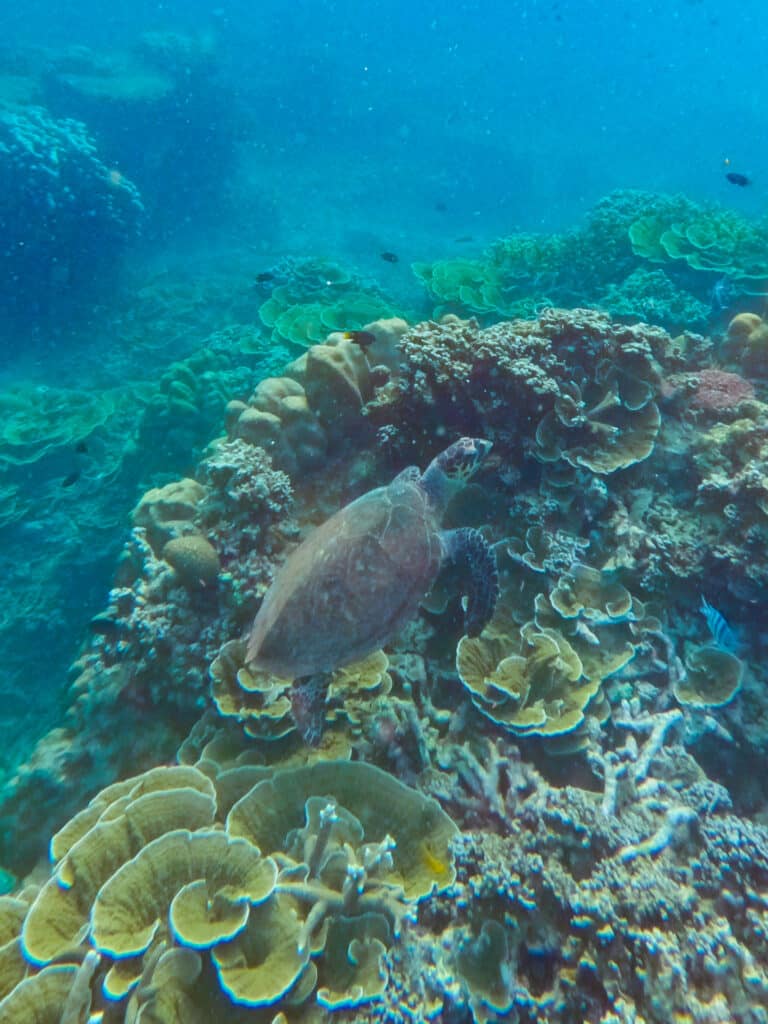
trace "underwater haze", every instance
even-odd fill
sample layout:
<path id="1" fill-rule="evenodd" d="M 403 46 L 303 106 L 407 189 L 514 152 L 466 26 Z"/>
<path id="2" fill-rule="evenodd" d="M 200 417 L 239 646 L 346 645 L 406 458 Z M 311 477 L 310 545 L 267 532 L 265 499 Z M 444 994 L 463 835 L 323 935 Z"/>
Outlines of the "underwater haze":
<path id="1" fill-rule="evenodd" d="M 31 0 L 3 11 L 0 69 L 0 1024 L 416 1024 L 670 1024 L 763 1024 L 768 1018 L 768 470 L 768 30 L 762 6 L 689 0 L 675 4 L 553 0 L 524 3 L 184 2 L 103 4 Z"/>

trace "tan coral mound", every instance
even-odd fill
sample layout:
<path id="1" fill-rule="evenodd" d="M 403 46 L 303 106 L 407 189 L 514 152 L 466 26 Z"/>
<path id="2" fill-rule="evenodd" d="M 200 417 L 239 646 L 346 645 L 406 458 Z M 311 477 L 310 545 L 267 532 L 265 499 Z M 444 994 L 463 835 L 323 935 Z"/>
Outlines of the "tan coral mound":
<path id="1" fill-rule="evenodd" d="M 214 584 L 220 571 L 220 563 L 216 550 L 206 538 L 198 534 L 191 534 L 173 539 L 164 544 L 162 556 L 174 569 L 183 584 L 189 587 L 204 587 Z"/>
<path id="2" fill-rule="evenodd" d="M 726 351 L 739 362 L 746 373 L 763 377 L 768 371 L 768 323 L 755 313 L 742 313 L 736 315 L 729 323 L 726 335 Z"/>

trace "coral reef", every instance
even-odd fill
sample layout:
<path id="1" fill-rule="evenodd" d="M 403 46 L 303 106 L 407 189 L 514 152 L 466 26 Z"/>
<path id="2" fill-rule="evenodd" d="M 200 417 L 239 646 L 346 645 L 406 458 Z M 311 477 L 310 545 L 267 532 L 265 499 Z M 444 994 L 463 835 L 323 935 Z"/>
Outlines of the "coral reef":
<path id="1" fill-rule="evenodd" d="M 207 685 L 207 668 L 224 640 L 250 620 L 269 579 L 269 556 L 278 546 L 272 525 L 284 519 L 292 495 L 287 477 L 272 469 L 268 456 L 260 449 L 223 441 L 200 466 L 204 483 L 188 480 L 149 491 L 134 510 L 134 529 L 122 555 L 108 605 L 92 622 L 93 639 L 72 668 L 69 711 L 65 723 L 40 740 L 36 751 L 6 788 L 3 813 L 41 814 L 58 820 L 71 809 L 78 787 L 72 784 L 83 775 L 107 783 L 137 763 L 134 758 L 169 756 L 194 720 Z M 205 547 L 207 578 L 191 580 L 163 555 L 175 539 Z M 26 856 L 26 842 L 18 837 L 8 855 L 17 863 Z M 220 571 L 213 576 L 214 556 Z"/>
<path id="2" fill-rule="evenodd" d="M 23 319 L 59 314 L 63 305 L 92 298 L 94 285 L 106 286 L 110 281 L 110 272 L 137 231 L 143 209 L 137 188 L 124 176 L 110 173 L 109 168 L 102 162 L 84 125 L 75 120 L 53 120 L 43 109 L 31 107 L 23 110 L 0 109 L 0 169 L 3 185 L 0 202 L 5 241 L 0 267 L 4 284 L 0 294 L 0 306 L 7 315 Z"/>
<path id="3" fill-rule="evenodd" d="M 82 641 L 83 618 L 100 610 L 123 541 L 127 510 L 146 489 L 169 480 L 181 469 L 192 468 L 219 426 L 226 401 L 234 394 L 247 394 L 255 373 L 283 366 L 287 355 L 254 330 L 237 325 L 207 335 L 200 307 L 204 299 L 208 316 L 222 320 L 235 313 L 232 293 L 221 294 L 210 284 L 198 294 L 164 280 L 162 289 L 155 285 L 131 313 L 130 327 L 119 309 L 103 325 L 103 338 L 96 339 L 98 369 L 86 351 L 70 355 L 55 388 L 37 379 L 9 382 L 0 400 L 4 428 L 0 433 L 0 475 L 2 548 L 0 566 L 13 599 L 4 603 L 0 616 L 0 654 L 4 667 L 4 718 L 10 734 L 0 753 L 0 775 L 11 771 L 39 737 L 60 720 L 60 708 L 56 698 L 32 704 L 23 697 L 30 678 L 62 681 Z M 108 386 L 86 389 L 83 382 L 104 373 Z M 157 372 L 173 351 L 180 356 L 191 343 L 192 351 Z M 152 331 L 161 332 L 168 346 L 151 346 Z M 202 345 L 195 344 L 202 328 Z"/>
<path id="4" fill-rule="evenodd" d="M 753 614 L 764 594 L 768 520 L 765 383 L 737 355 L 759 323 L 740 321 L 726 341 L 616 320 L 600 310 L 547 308 L 532 319 L 484 325 L 454 316 L 410 325 L 396 318 L 362 324 L 366 345 L 328 330 L 296 361 L 227 394 L 222 378 L 214 400 L 225 429 L 186 475 L 151 487 L 138 502 L 109 598 L 74 666 L 65 718 L 3 788 L 4 862 L 24 876 L 56 821 L 49 873 L 0 900 L 0 1022 L 45 1006 L 112 1020 L 355 1021 L 575 1021 L 762 1020 L 768 997 L 763 889 L 768 865 L 762 773 L 736 774 L 765 755 L 768 706 L 761 631 Z M 380 651 L 335 673 L 327 695 L 323 743 L 310 750 L 298 737 L 287 681 L 247 663 L 247 631 L 276 570 L 314 525 L 409 465 L 424 466 L 459 435 L 494 443 L 482 469 L 446 509 L 446 527 L 476 530 L 497 553 L 501 599 L 485 631 L 457 642 L 463 609 L 449 564 L 416 617 Z M 628 228 L 642 217 L 647 197 L 631 195 L 602 206 L 584 230 L 600 232 L 628 277 L 638 266 Z M 201 365 L 172 370 L 162 388 L 164 407 L 184 415 L 205 402 Z M 495 258 L 520 278 L 567 249 L 528 238 L 496 247 Z M 667 259 L 685 274 L 705 274 L 676 234 L 679 255 Z M 369 595 L 372 616 L 391 595 Z M 686 245 L 706 244 L 700 225 Z M 611 286 L 595 267 L 595 288 Z"/>
<path id="5" fill-rule="evenodd" d="M 521 317 L 534 318 L 547 306 L 590 306 L 607 312 L 614 318 L 634 323 L 641 321 L 658 324 L 673 332 L 706 329 L 715 312 L 762 293 L 768 270 L 765 253 L 768 225 L 765 221 L 750 222 L 731 211 L 713 205 L 701 206 L 684 197 L 621 189 L 602 199 L 588 214 L 582 227 L 559 235 L 515 234 L 491 243 L 479 257 L 453 258 L 413 264 L 412 270 L 436 304 L 431 314 L 437 319 L 448 313 L 481 317 L 484 323 Z"/>
<path id="6" fill-rule="evenodd" d="M 652 263 L 667 263 L 680 261 L 693 271 L 717 273 L 741 282 L 759 282 L 765 279 L 768 268 L 764 253 L 766 237 L 764 225 L 753 225 L 733 212 L 713 207 L 703 208 L 681 196 L 673 197 L 660 197 L 653 212 L 639 217 L 629 226 L 629 236 L 634 252 Z"/>
<path id="7" fill-rule="evenodd" d="M 706 562 L 720 551 L 681 541 L 679 520 L 687 515 L 619 484 L 605 485 L 651 461 L 658 473 L 659 402 L 667 402 L 673 418 L 687 411 L 664 382 L 686 365 L 706 371 L 706 346 L 693 334 L 674 341 L 660 329 L 616 324 L 600 312 L 548 310 L 536 322 L 515 322 L 486 328 L 450 317 L 410 328 L 398 320 L 368 325 L 375 340 L 367 353 L 339 334 L 287 368 L 291 376 L 262 379 L 248 402 L 232 401 L 226 409 L 227 437 L 216 441 L 200 465 L 196 478 L 150 491 L 136 507 L 132 539 L 124 552 L 108 608 L 93 620 L 94 637 L 73 669 L 72 704 L 64 732 L 55 730 L 7 788 L 3 812 L 10 823 L 20 815 L 64 814 L 72 808 L 66 781 L 88 767 L 93 788 L 137 764 L 125 723 L 153 719 L 141 738 L 159 751 L 172 751 L 208 699 L 208 665 L 227 664 L 221 646 L 244 632 L 271 578 L 273 562 L 304 529 L 344 503 L 341 495 L 369 490 L 372 478 L 390 479 L 406 459 L 427 463 L 447 431 L 493 438 L 495 463 L 449 512 L 449 526 L 485 524 L 526 569 L 505 591 L 521 586 L 499 656 L 489 670 L 509 658 L 523 673 L 513 687 L 515 714 L 495 712 L 480 677 L 469 685 L 484 714 L 508 724 L 525 708 L 543 708 L 549 742 L 568 733 L 561 750 L 584 748 L 590 721 L 605 721 L 606 681 L 620 677 L 632 652 L 647 645 L 642 606 L 632 603 L 612 619 L 606 608 L 651 593 L 660 569 L 703 578 Z M 282 737 L 271 757 L 295 740 L 283 681 L 249 677 L 235 655 L 234 669 L 214 670 L 214 697 L 224 714 L 242 719 L 253 737 Z M 349 676 L 329 707 L 330 718 L 376 749 L 387 729 L 410 729 L 407 690 L 392 688 L 380 671 L 362 686 L 369 689 L 370 715 Z M 565 594 L 583 591 L 589 571 L 623 574 L 606 585 L 612 597 L 592 612 L 589 586 L 576 607 Z M 301 482 L 296 524 L 288 518 L 291 489 L 285 470 Z M 564 707 L 555 693 L 583 677 Z M 390 674 L 399 686 L 409 680 L 390 656 Z M 43 774 L 46 799 L 26 802 Z M 704 455 L 691 454 L 688 474 L 704 470 Z M 180 557 L 191 548 L 199 560 L 188 573 Z M 447 649 L 438 672 L 451 675 L 454 655 Z M 29 819 L 21 831 L 34 846 L 36 831 Z M 28 847 L 16 844 L 13 863 L 23 863 Z M 420 425 L 411 438 L 394 424 Z M 735 424 L 714 424 L 712 430 L 735 430 Z M 173 729 L 163 719 L 175 707 Z M 565 726 L 554 726 L 566 706 Z M 265 447 L 283 471 L 273 469 Z M 731 449 L 718 444 L 720 460 Z M 89 744 L 94 730 L 104 740 Z M 712 490 L 702 486 L 698 502 Z"/>
<path id="8" fill-rule="evenodd" d="M 271 290 L 269 296 L 259 307 L 259 318 L 271 330 L 273 340 L 304 348 L 323 341 L 330 332 L 361 329 L 366 323 L 399 314 L 375 282 L 366 279 L 333 262 L 312 259 L 296 260 L 285 259 L 269 271 Z"/>

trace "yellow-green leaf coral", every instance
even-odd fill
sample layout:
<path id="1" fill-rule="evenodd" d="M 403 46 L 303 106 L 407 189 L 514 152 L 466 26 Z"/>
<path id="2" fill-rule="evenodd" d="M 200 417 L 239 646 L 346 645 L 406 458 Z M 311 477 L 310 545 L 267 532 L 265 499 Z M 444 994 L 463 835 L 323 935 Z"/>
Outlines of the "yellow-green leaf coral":
<path id="1" fill-rule="evenodd" d="M 575 563 L 567 573 L 563 574 L 549 596 L 551 604 L 562 618 L 575 618 L 581 615 L 591 623 L 616 621 L 628 616 L 632 608 L 632 596 L 626 588 L 607 574 L 582 563 Z"/>
<path id="2" fill-rule="evenodd" d="M 743 664 L 735 654 L 718 647 L 710 645 L 696 648 L 685 658 L 686 673 L 674 686 L 675 697 L 681 704 L 705 708 L 716 708 L 730 703 L 740 690 L 743 674 Z"/>
<path id="3" fill-rule="evenodd" d="M 271 1005 L 288 992 L 301 978 L 309 957 L 309 952 L 299 950 L 301 923 L 292 900 L 284 897 L 274 896 L 252 909 L 246 928 L 231 942 L 223 942 L 212 949 L 212 956 L 221 985 L 233 1002 L 253 1007 Z"/>
<path id="4" fill-rule="evenodd" d="M 308 767 L 277 772 L 273 779 L 260 783 L 232 808 L 227 820 L 229 834 L 245 836 L 269 853 L 283 849 L 286 835 L 304 825 L 304 806 L 308 798 L 315 795 L 333 797 L 338 805 L 353 813 L 362 825 L 367 843 L 379 843 L 389 836 L 394 838 L 392 882 L 401 885 L 407 899 L 419 900 L 433 890 L 451 884 L 455 875 L 448 844 L 457 832 L 456 826 L 435 801 L 411 789 L 381 769 L 361 762 L 318 762 Z M 451 867 L 440 873 L 424 854 L 424 840 L 431 842 L 435 860 Z"/>
<path id="5" fill-rule="evenodd" d="M 0 1002 L 0 1024 L 60 1024 L 62 1017 L 62 1010 L 78 972 L 78 966 L 68 964 L 50 966 L 23 980 Z"/>
<path id="6" fill-rule="evenodd" d="M 24 924 L 22 935 L 25 954 L 33 963 L 43 964 L 80 943 L 87 932 L 91 907 L 101 887 L 146 844 L 167 831 L 183 826 L 198 828 L 209 826 L 214 820 L 215 802 L 212 794 L 185 787 L 177 790 L 162 790 L 143 794 L 128 804 L 117 817 L 99 821 L 69 849 L 53 876 L 43 887 L 31 907 Z"/>
<path id="7" fill-rule="evenodd" d="M 146 950 L 170 911 L 170 928 L 178 940 L 195 948 L 207 948 L 236 934 L 246 923 L 250 906 L 266 899 L 274 888 L 277 870 L 273 860 L 261 856 L 257 848 L 245 840 L 231 839 L 223 832 L 177 830 L 165 834 L 142 848 L 133 859 L 122 865 L 101 888 L 94 902 L 91 918 L 91 931 L 94 944 L 99 950 L 117 958 L 134 956 Z M 178 896 L 181 903 L 173 907 Z M 188 888 L 190 883 L 202 883 Z"/>
<path id="8" fill-rule="evenodd" d="M 323 953 L 321 972 L 321 984 L 318 989 L 317 1000 L 319 1004 L 331 1010 L 356 1007 L 379 997 L 385 989 L 388 975 L 383 959 L 390 941 L 390 929 L 386 918 L 381 915 L 369 913 L 352 919 L 341 917 L 335 919 L 330 925 Z"/>
<path id="9" fill-rule="evenodd" d="M 124 804 L 116 806 L 117 802 L 125 799 L 134 800 L 145 793 L 182 788 L 192 788 L 213 797 L 214 791 L 211 781 L 192 766 L 159 766 L 139 775 L 122 780 L 104 788 L 79 812 L 52 837 L 50 844 L 50 857 L 53 862 L 59 862 L 74 844 L 102 817 L 113 817 L 124 810 Z"/>

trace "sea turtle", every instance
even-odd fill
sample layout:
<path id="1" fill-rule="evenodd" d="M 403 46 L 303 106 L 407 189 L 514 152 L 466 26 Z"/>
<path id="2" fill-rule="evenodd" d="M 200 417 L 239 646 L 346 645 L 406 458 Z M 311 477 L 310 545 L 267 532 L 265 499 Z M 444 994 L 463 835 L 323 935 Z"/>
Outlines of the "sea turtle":
<path id="1" fill-rule="evenodd" d="M 495 555 L 480 531 L 468 528 L 444 531 L 439 527 L 450 498 L 467 480 L 492 448 L 489 441 L 462 437 L 434 459 L 422 475 L 416 466 L 405 469 L 387 486 L 371 490 L 341 509 L 315 530 L 292 552 L 277 574 L 254 620 L 247 648 L 248 665 L 294 681 L 292 697 L 296 722 L 307 739 L 318 740 L 329 674 L 341 666 L 357 661 L 389 641 L 417 612 L 442 567 L 449 562 L 462 563 L 468 573 L 468 592 L 465 604 L 465 627 L 469 635 L 478 635 L 492 616 L 499 588 Z"/>

